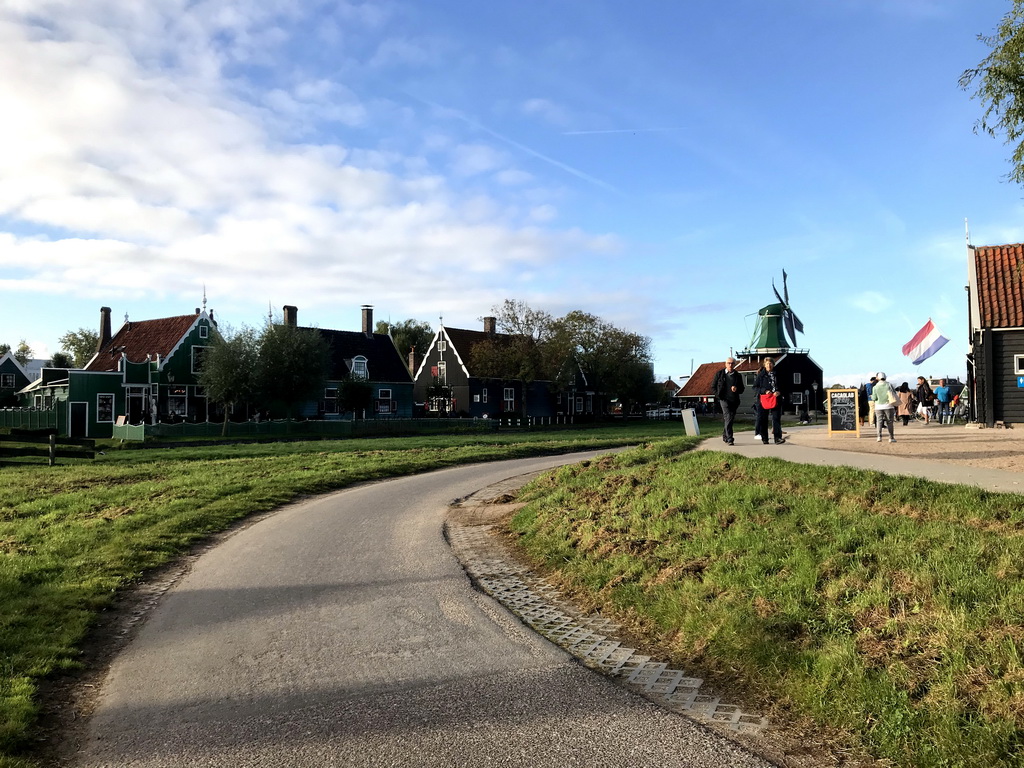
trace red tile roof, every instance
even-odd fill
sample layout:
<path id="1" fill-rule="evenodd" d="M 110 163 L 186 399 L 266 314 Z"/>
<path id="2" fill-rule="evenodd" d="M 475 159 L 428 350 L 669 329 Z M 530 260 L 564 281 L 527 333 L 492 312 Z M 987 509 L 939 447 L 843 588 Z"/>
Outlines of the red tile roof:
<path id="1" fill-rule="evenodd" d="M 111 340 L 84 369 L 90 371 L 117 371 L 122 353 L 126 355 L 129 361 L 135 363 L 144 362 L 148 356 L 153 360 L 158 355 L 165 359 L 194 324 L 198 315 L 188 315 L 152 320 L 126 322 L 117 332 Z"/>
<path id="2" fill-rule="evenodd" d="M 692 398 L 713 396 L 713 383 L 715 375 L 719 370 L 723 370 L 725 366 L 725 361 L 701 364 L 690 377 L 676 396 L 680 398 Z M 735 370 L 739 372 L 756 372 L 760 366 L 755 360 L 743 359 L 736 364 Z"/>
<path id="3" fill-rule="evenodd" d="M 977 246 L 973 248 L 977 280 L 977 290 L 980 313 L 978 320 L 982 328 L 1024 327 L 1024 244 L 995 246 Z"/>

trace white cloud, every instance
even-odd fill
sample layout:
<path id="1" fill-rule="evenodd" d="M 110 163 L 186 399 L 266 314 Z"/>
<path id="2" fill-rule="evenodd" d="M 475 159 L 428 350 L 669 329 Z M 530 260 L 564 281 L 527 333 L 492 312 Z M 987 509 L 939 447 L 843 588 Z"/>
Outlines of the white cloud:
<path id="1" fill-rule="evenodd" d="M 458 176 L 467 177 L 489 172 L 498 169 L 506 164 L 505 155 L 489 145 L 481 144 L 467 144 L 456 147 L 452 153 L 451 170 Z"/>
<path id="2" fill-rule="evenodd" d="M 853 306 L 866 312 L 874 314 L 880 313 L 886 310 L 893 304 L 892 300 L 877 291 L 866 291 L 849 297 L 848 298 L 848 303 Z"/>
<path id="3" fill-rule="evenodd" d="M 560 127 L 564 127 L 570 124 L 570 117 L 568 111 L 563 107 L 547 99 L 539 98 L 535 98 L 524 101 L 521 107 L 522 112 L 528 115 L 538 117 L 551 124 Z"/>

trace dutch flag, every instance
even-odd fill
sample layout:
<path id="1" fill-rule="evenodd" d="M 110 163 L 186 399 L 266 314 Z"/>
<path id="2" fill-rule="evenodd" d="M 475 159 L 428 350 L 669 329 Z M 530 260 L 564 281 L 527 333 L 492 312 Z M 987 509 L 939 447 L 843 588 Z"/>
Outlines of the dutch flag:
<path id="1" fill-rule="evenodd" d="M 928 322 L 917 332 L 911 340 L 902 347 L 902 351 L 905 356 L 911 357 L 913 365 L 918 365 L 933 355 L 949 341 L 938 329 L 929 317 Z"/>

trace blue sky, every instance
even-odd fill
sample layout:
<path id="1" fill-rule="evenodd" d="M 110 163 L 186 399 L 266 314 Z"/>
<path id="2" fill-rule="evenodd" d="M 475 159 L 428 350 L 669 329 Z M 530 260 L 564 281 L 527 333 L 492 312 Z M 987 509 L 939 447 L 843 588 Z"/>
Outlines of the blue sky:
<path id="1" fill-rule="evenodd" d="M 826 382 L 857 383 L 881 368 L 897 383 L 917 375 L 964 375 L 967 348 L 965 218 L 975 245 L 1024 241 L 1021 189 L 1007 182 L 1009 147 L 972 129 L 983 108 L 957 85 L 960 73 L 986 56 L 977 34 L 990 34 L 1011 5 L 1009 0 L 646 0 L 526 0 L 394 2 L 11 0 L 0 12 L 0 341 L 28 340 L 40 357 L 51 354 L 66 330 L 97 327 L 100 306 L 111 306 L 116 322 L 191 313 L 206 296 L 220 323 L 258 325 L 287 303 L 298 306 L 300 324 L 356 330 L 361 304 L 373 304 L 376 319 L 416 319 L 470 329 L 507 297 L 558 315 L 579 308 L 651 337 L 658 378 L 679 377 L 750 343 L 756 310 L 774 301 L 771 285 L 787 270 L 791 304 L 806 326 L 800 341 L 825 370 Z M 916 370 L 900 349 L 930 317 L 952 342 Z"/>

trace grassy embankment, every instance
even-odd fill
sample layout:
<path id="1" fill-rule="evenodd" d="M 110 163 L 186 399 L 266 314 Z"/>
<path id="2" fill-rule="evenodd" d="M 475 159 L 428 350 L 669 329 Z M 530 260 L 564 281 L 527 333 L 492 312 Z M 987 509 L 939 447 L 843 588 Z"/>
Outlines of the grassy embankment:
<path id="1" fill-rule="evenodd" d="M 519 499 L 530 502 L 511 523 L 525 551 L 580 601 L 615 617 L 670 653 L 675 664 L 736 681 L 788 709 L 842 729 L 875 754 L 903 767 L 1024 766 L 1024 582 L 1024 501 L 1022 497 L 857 470 L 795 465 L 772 459 L 750 460 L 717 452 L 688 452 L 687 441 L 670 441 L 581 466 L 565 467 L 525 488 Z"/>
<path id="2" fill-rule="evenodd" d="M 281 443 L 110 451 L 90 462 L 82 461 L 51 468 L 38 461 L 0 466 L 0 768 L 33 765 L 25 756 L 39 706 L 36 697 L 40 679 L 76 667 L 78 651 L 96 614 L 111 604 L 115 594 L 147 570 L 169 561 L 199 540 L 252 513 L 271 509 L 300 496 L 335 490 L 363 481 L 405 475 L 459 464 L 599 448 L 678 436 L 683 429 L 679 423 L 655 422 L 596 429 L 458 436 Z"/>

